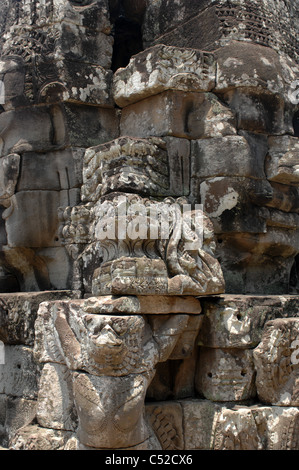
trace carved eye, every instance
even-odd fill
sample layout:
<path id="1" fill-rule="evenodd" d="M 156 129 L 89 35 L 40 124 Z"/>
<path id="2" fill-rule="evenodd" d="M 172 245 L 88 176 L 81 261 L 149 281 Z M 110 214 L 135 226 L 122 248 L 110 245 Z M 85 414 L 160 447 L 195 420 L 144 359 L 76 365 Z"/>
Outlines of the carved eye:
<path id="1" fill-rule="evenodd" d="M 123 320 L 115 320 L 111 325 L 115 332 L 120 336 L 124 335 L 127 331 L 127 323 Z"/>

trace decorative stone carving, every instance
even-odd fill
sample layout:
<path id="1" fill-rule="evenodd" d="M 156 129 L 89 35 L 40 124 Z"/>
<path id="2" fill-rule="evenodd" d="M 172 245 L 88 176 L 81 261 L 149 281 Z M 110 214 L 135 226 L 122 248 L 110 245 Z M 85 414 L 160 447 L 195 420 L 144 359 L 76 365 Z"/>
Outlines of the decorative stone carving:
<path id="1" fill-rule="evenodd" d="M 256 394 L 255 379 L 255 374 L 252 351 L 248 350 L 233 349 L 207 348 L 201 347 L 199 354 L 199 361 L 195 381 L 197 392 L 210 400 L 219 402 L 230 401 L 240 401 L 254 398 Z"/>
<path id="2" fill-rule="evenodd" d="M 254 348 L 261 342 L 265 324 L 269 321 L 277 318 L 298 316 L 299 299 L 295 296 L 254 296 L 232 295 L 222 295 L 208 300 L 202 299 L 203 317 L 202 326 L 199 333 L 198 342 L 199 345 L 211 348 L 237 348 L 243 349 Z"/>
<path id="3" fill-rule="evenodd" d="M 262 340 L 258 347 L 254 351 L 254 360 L 257 373 L 257 390 L 259 398 L 263 403 L 284 406 L 298 406 L 299 398 L 299 393 L 298 389 L 299 383 L 298 375 L 299 371 L 299 349 L 298 326 L 299 320 L 296 318 L 289 318 L 285 319 L 277 319 L 267 322 L 263 335 Z"/>
<path id="4" fill-rule="evenodd" d="M 113 82 L 114 95 L 114 99 L 117 105 L 123 107 L 152 95 L 155 95 L 167 90 L 174 89 L 182 91 L 194 92 L 209 91 L 215 86 L 215 65 L 213 55 L 199 51 L 169 47 L 162 45 L 158 45 L 143 52 L 132 58 L 129 64 L 125 69 L 121 69 L 115 74 Z"/>
<path id="5" fill-rule="evenodd" d="M 84 309 L 90 310 L 89 300 L 73 302 L 72 304 L 62 302 L 41 304 L 36 325 L 35 355 L 39 362 L 66 364 L 72 375 L 72 389 L 79 420 L 78 437 L 81 444 L 93 448 L 124 448 L 141 444 L 148 439 L 147 427 L 143 417 L 146 390 L 154 374 L 154 369 L 157 362 L 166 360 L 171 353 L 180 335 L 186 327 L 189 315 L 170 316 L 157 328 L 151 329 L 142 315 L 132 316 L 103 315 L 87 313 Z M 50 417 L 54 413 L 50 408 Z"/>

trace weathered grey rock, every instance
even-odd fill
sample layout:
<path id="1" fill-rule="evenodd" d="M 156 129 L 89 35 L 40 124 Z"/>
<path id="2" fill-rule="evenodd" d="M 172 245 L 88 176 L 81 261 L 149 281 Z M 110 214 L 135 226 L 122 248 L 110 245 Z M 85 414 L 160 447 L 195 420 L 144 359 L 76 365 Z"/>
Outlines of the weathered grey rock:
<path id="1" fill-rule="evenodd" d="M 257 376 L 256 380 L 258 397 L 263 403 L 284 406 L 298 406 L 299 396 L 299 392 L 298 388 L 299 384 L 298 373 L 299 355 L 298 318 L 288 318 L 286 319 L 277 319 L 270 321 L 266 324 L 261 343 L 258 346 L 254 351 L 254 359 Z"/>
<path id="2" fill-rule="evenodd" d="M 224 137 L 219 137 L 208 139 L 203 139 L 192 141 L 191 152 L 192 158 L 191 177 L 198 180 L 202 178 L 213 177 L 233 176 L 243 177 L 262 178 L 264 171 L 264 160 L 258 158 L 258 156 L 252 152 L 248 143 L 244 137 L 238 136 L 228 136 Z"/>
<path id="3" fill-rule="evenodd" d="M 44 365 L 40 378 L 37 402 L 36 416 L 39 425 L 45 428 L 74 431 L 76 429 L 77 421 L 77 415 L 74 404 L 72 385 L 72 377 L 70 371 L 66 366 L 59 364 L 53 364 L 49 363 Z"/>
<path id="4" fill-rule="evenodd" d="M 39 367 L 33 357 L 33 352 L 31 348 L 24 346 L 13 346 L 7 345 L 5 348 L 5 364 L 0 365 L 0 393 L 9 395 L 13 397 L 16 397 L 32 399 L 36 397 L 38 388 Z"/>
<path id="5" fill-rule="evenodd" d="M 68 442 L 72 438 L 72 434 L 71 432 L 52 429 L 48 429 L 37 426 L 39 425 L 31 424 L 33 425 L 26 426 L 22 428 L 16 432 L 14 437 L 11 439 L 9 448 L 12 450 L 40 450 L 38 451 L 45 450 L 51 451 L 56 450 L 64 450 L 64 449 Z"/>
<path id="6" fill-rule="evenodd" d="M 203 320 L 198 339 L 198 344 L 202 346 L 214 348 L 231 348 L 250 349 L 257 346 L 261 341 L 264 328 L 267 321 L 277 318 L 296 317 L 299 313 L 299 299 L 295 296 L 256 296 L 224 295 L 207 299 L 203 299 L 201 302 L 203 310 Z"/>
<path id="7" fill-rule="evenodd" d="M 249 90 L 255 89 L 263 96 L 267 97 L 267 91 L 272 94 L 272 100 L 275 100 L 275 95 L 280 94 L 287 102 L 289 101 L 288 94 L 291 83 L 296 79 L 297 69 L 296 63 L 282 56 L 269 47 L 265 47 L 247 42 L 238 42 L 236 41 L 227 46 L 219 48 L 214 54 L 217 62 L 217 77 L 216 92 L 224 93 L 230 89 L 241 88 L 241 94 Z"/>
<path id="8" fill-rule="evenodd" d="M 197 392 L 209 400 L 221 402 L 228 401 L 240 401 L 254 398 L 256 394 L 254 364 L 251 350 L 229 349 L 219 349 L 207 348 L 201 347 L 199 354 L 198 368 L 196 373 L 195 384 Z"/>
<path id="9" fill-rule="evenodd" d="M 0 339 L 6 344 L 23 344 L 33 346 L 35 334 L 34 333 L 34 324 L 36 319 L 38 307 L 40 303 L 47 300 L 70 299 L 76 297 L 76 293 L 72 291 L 49 291 L 45 292 L 29 293 L 0 294 Z"/>
<path id="10" fill-rule="evenodd" d="M 299 171 L 298 163 L 299 159 L 299 145 L 298 138 L 287 136 L 281 137 L 269 137 L 269 151 L 266 162 L 266 175 L 269 180 L 284 184 L 293 185 L 298 185 Z"/>
<path id="11" fill-rule="evenodd" d="M 120 124 L 121 134 L 139 137 L 160 136 L 172 136 L 190 139 L 198 139 L 212 137 L 217 137 L 236 134 L 234 113 L 229 108 L 222 104 L 214 94 L 210 93 L 194 93 L 191 91 L 186 91 L 168 90 L 142 100 L 136 103 L 127 106 L 123 109 Z"/>
<path id="12" fill-rule="evenodd" d="M 38 153 L 27 152 L 22 155 L 22 167 L 19 178 L 17 187 L 18 191 L 39 190 L 52 190 L 59 191 L 79 187 L 82 182 L 82 162 L 84 149 L 69 149 L 71 148 L 56 152 Z"/>
<path id="13" fill-rule="evenodd" d="M 114 76 L 113 84 L 114 94 L 114 99 L 117 105 L 124 107 L 148 97 L 171 89 L 188 92 L 195 92 L 210 91 L 215 85 L 215 78 L 216 70 L 213 55 L 196 50 L 175 48 L 162 45 L 158 45 L 143 52 L 132 58 L 128 66 L 124 69 L 118 70 Z"/>
<path id="14" fill-rule="evenodd" d="M 36 400 L 30 400 L 22 398 L 8 398 L 7 402 L 7 406 L 5 427 L 7 431 L 8 435 L 8 439 L 13 438 L 16 432 L 20 429 L 34 421 L 36 414 L 37 404 Z"/>
<path id="15" fill-rule="evenodd" d="M 162 450 L 167 451 L 184 450 L 184 437 L 182 424 L 183 420 L 182 409 L 180 403 L 163 402 L 152 404 L 147 404 L 145 409 L 146 411 L 146 417 L 161 445 Z"/>
<path id="16" fill-rule="evenodd" d="M 215 1 L 203 1 L 196 5 L 187 0 L 178 2 L 174 5 L 167 0 L 154 0 L 149 3 L 144 24 L 144 39 L 146 46 L 159 43 L 181 47 L 192 47 L 210 51 L 229 44 L 237 40 L 261 45 L 266 47 L 270 47 L 279 52 L 283 52 L 296 60 L 298 56 L 296 49 L 297 42 L 290 39 L 290 33 L 296 35 L 297 23 L 296 6 L 291 2 L 276 2 L 272 0 L 265 0 L 262 5 L 256 0 L 243 2 L 235 1 L 229 3 L 225 0 Z"/>
<path id="17" fill-rule="evenodd" d="M 14 195 L 16 186 L 18 181 L 20 165 L 20 155 L 16 154 L 12 154 L 7 156 L 0 159 L 0 170 L 1 192 L 0 197 L 1 205 L 9 205 L 9 198 Z"/>
<path id="18" fill-rule="evenodd" d="M 155 296 L 149 299 L 149 298 L 142 296 L 123 296 L 121 297 L 105 296 L 99 297 L 89 297 L 84 303 L 84 311 L 88 313 L 95 314 L 128 313 L 126 314 L 147 314 L 154 315 L 184 313 L 197 315 L 201 313 L 201 305 L 199 300 L 191 297 L 185 297 Z M 190 323 L 192 323 L 191 330 L 193 329 L 193 321 L 190 317 Z M 199 321 L 195 319 L 194 322 Z"/>
<path id="19" fill-rule="evenodd" d="M 256 406 L 247 406 L 213 403 L 207 400 L 184 400 L 180 402 L 183 410 L 183 424 L 185 432 L 185 449 L 210 450 L 293 450 L 298 449 L 298 408 L 255 405 Z M 195 433 L 194 428 L 200 431 Z"/>

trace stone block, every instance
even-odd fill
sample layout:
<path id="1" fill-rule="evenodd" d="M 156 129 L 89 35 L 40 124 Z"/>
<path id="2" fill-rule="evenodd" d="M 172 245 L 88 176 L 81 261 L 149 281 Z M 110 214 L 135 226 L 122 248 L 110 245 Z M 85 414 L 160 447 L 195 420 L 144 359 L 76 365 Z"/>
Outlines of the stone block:
<path id="1" fill-rule="evenodd" d="M 6 18 L 6 28 L 8 29 L 16 24 L 21 25 L 27 25 L 36 28 L 58 24 L 65 20 L 77 25 L 89 26 L 91 29 L 95 29 L 109 34 L 111 26 L 109 20 L 109 6 L 107 0 L 98 0 L 96 4 L 91 2 L 84 2 L 83 9 L 75 3 L 53 1 L 46 3 L 41 0 L 36 0 L 34 6 L 25 0 L 21 0 L 17 7 L 13 2 Z"/>
<path id="2" fill-rule="evenodd" d="M 136 139 L 129 137 L 123 137 L 113 141 L 87 150 L 84 157 L 82 199 L 85 201 L 97 201 L 99 194 L 104 195 L 108 193 L 120 191 L 126 192 L 128 190 L 134 192 L 154 195 L 166 193 L 169 187 L 168 166 L 167 156 L 164 140 L 152 138 L 146 139 Z"/>
<path id="3" fill-rule="evenodd" d="M 282 59 L 278 52 L 269 47 L 266 48 L 260 45 L 247 42 L 239 42 L 235 41 L 229 45 L 220 48 L 214 53 L 217 64 L 217 75 L 215 92 L 222 94 L 226 91 L 232 88 L 259 89 L 262 96 L 268 89 L 273 95 L 281 94 L 287 102 L 290 84 L 296 79 L 296 64 L 287 58 Z"/>
<path id="4" fill-rule="evenodd" d="M 293 450 L 298 449 L 298 409 L 293 407 L 283 407 L 256 405 L 250 406 L 214 403 L 207 400 L 184 400 L 180 402 L 183 412 L 183 420 L 185 443 L 185 450 Z"/>
<path id="5" fill-rule="evenodd" d="M 197 4 L 184 10 L 182 3 L 168 5 L 168 9 L 163 10 L 162 19 L 154 15 L 161 13 L 160 6 L 165 6 L 167 0 L 160 2 L 152 1 L 153 6 L 148 10 L 151 14 L 148 22 L 145 21 L 144 31 L 145 45 L 162 44 L 180 47 L 188 47 L 197 48 L 207 51 L 214 51 L 235 41 L 260 44 L 260 46 L 271 47 L 279 52 L 283 48 L 284 52 L 297 61 L 296 45 L 290 37 L 295 36 L 297 27 L 295 10 L 291 2 L 281 5 L 270 0 L 263 4 L 263 9 L 261 9 L 260 2 L 256 0 L 229 3 L 225 1 L 216 4 L 212 1 L 208 2 L 201 2 L 200 6 Z M 164 20 L 167 24 L 166 28 Z"/>
<path id="6" fill-rule="evenodd" d="M 163 14 L 162 19 L 158 19 L 157 15 L 162 12 L 159 8 L 165 5 L 167 0 L 163 0 L 158 3 L 151 2 L 152 6 L 149 8 L 148 13 L 145 17 L 144 36 L 145 45 L 148 46 L 161 43 L 178 47 L 189 47 L 209 51 L 216 49 L 221 36 L 219 29 L 220 23 L 217 14 L 217 10 L 215 6 L 208 8 L 203 8 L 204 11 L 200 11 L 199 6 L 194 4 L 192 8 L 190 16 L 188 10 L 184 10 L 181 4 L 174 4 L 168 0 L 168 8 L 162 10 Z M 181 24 L 181 18 L 186 19 Z M 206 7 L 209 0 L 204 3 Z M 168 25 L 170 30 L 167 33 Z"/>
<path id="7" fill-rule="evenodd" d="M 151 44 L 155 38 L 162 36 L 167 32 L 186 22 L 191 18 L 197 15 L 211 3 L 211 0 L 202 0 L 195 2 L 192 0 L 182 0 L 178 2 L 174 2 L 171 0 L 151 0 L 147 2 L 147 7 L 144 20 L 144 28 L 143 37 L 146 44 Z"/>
<path id="8" fill-rule="evenodd" d="M 34 324 L 36 319 L 38 307 L 40 303 L 47 300 L 51 301 L 62 299 L 72 299 L 76 294 L 71 291 L 46 291 L 48 292 L 28 293 L 0 294 L 0 339 L 6 344 L 24 344 L 33 346 L 34 338 Z"/>
<path id="9" fill-rule="evenodd" d="M 133 57 L 127 67 L 119 70 L 115 73 L 113 83 L 113 93 L 115 102 L 119 106 L 124 107 L 146 98 L 150 96 L 158 94 L 171 89 L 179 91 L 190 92 L 197 92 L 210 91 L 215 85 L 215 80 L 216 70 L 213 55 L 198 50 L 184 49 L 169 47 L 160 44 L 160 45 L 147 49 Z"/>
<path id="10" fill-rule="evenodd" d="M 11 439 L 9 448 L 12 450 L 32 450 L 43 451 L 64 450 L 68 443 L 71 439 L 73 437 L 73 433 L 66 431 L 52 429 L 42 428 L 35 424 L 25 426 L 16 432 L 13 438 Z"/>
<path id="11" fill-rule="evenodd" d="M 13 397 L 27 398 L 32 399 L 36 397 L 37 391 L 37 386 L 39 374 L 39 369 L 37 363 L 34 361 L 32 349 L 25 346 L 13 346 L 7 345 L 5 348 L 5 364 L 0 366 L 0 393 L 4 393 Z"/>
<path id="12" fill-rule="evenodd" d="M 71 188 L 79 187 L 82 181 L 82 162 L 84 149 L 71 149 L 67 149 L 54 152 L 40 153 L 27 152 L 22 155 L 22 167 L 17 188 L 18 191 L 42 190 L 53 190 L 58 191 L 63 190 L 67 190 Z"/>
<path id="13" fill-rule="evenodd" d="M 9 438 L 14 436 L 17 431 L 23 427 L 28 425 L 33 422 L 36 416 L 36 412 L 37 404 L 36 400 L 32 400 L 21 398 L 8 398 L 7 403 L 7 412 L 5 426 Z"/>
<path id="14" fill-rule="evenodd" d="M 218 402 L 247 400 L 256 396 L 255 377 L 254 363 L 251 350 L 231 349 L 217 349 L 200 347 L 198 366 L 195 381 L 195 386 L 198 393 L 207 399 Z"/>
<path id="15" fill-rule="evenodd" d="M 288 318 L 286 319 L 277 319 L 267 322 L 264 331 L 261 342 L 253 353 L 255 366 L 257 375 L 256 382 L 258 397 L 263 403 L 282 406 L 298 406 L 299 400 L 299 339 L 298 330 L 299 318 Z"/>
<path id="16" fill-rule="evenodd" d="M 60 191 L 38 191 L 22 191 L 15 194 L 11 200 L 11 205 L 5 215 L 7 242 L 10 247 L 38 247 L 59 246 L 58 233 L 58 208 L 67 206 L 69 202 L 68 198 L 66 197 L 68 192 Z"/>
<path id="17" fill-rule="evenodd" d="M 56 134 L 54 129 L 55 125 L 51 120 L 51 116 L 46 107 L 33 107 L 29 108 L 21 108 L 17 110 L 8 111 L 4 113 L 0 114 L 0 157 L 12 153 L 20 153 L 26 151 L 41 151 L 50 149 L 55 146 L 55 140 L 52 136 Z"/>
<path id="18" fill-rule="evenodd" d="M 70 102 L 81 104 L 94 105 L 102 107 L 112 108 L 114 104 L 111 91 L 112 72 L 98 65 L 69 60 L 46 60 L 38 64 L 38 72 L 41 77 L 40 85 L 35 99 L 40 103 Z"/>
<path id="19" fill-rule="evenodd" d="M 256 205 L 257 203 L 261 206 L 266 204 L 273 199 L 273 190 L 269 182 L 261 179 L 255 180 L 246 177 L 222 177 L 208 178 L 202 182 L 197 180 L 194 175 L 191 181 L 192 189 L 192 194 L 197 200 L 200 198 L 204 210 L 213 223 L 214 227 L 215 233 L 238 232 L 251 233 L 266 233 L 266 221 L 261 217 L 260 210 Z"/>
<path id="20" fill-rule="evenodd" d="M 11 154 L 7 156 L 0 158 L 0 185 L 1 189 L 0 198 L 1 205 L 9 206 L 9 202 L 8 199 L 14 195 L 18 180 L 19 176 L 20 166 L 20 156 L 17 154 Z"/>
<path id="21" fill-rule="evenodd" d="M 188 196 L 190 192 L 190 142 L 186 139 L 182 139 L 174 137 L 164 137 L 164 141 L 166 145 L 168 157 L 169 173 L 169 182 L 170 186 L 168 191 L 169 195 L 179 197 L 184 196 Z"/>
<path id="22" fill-rule="evenodd" d="M 244 294 L 275 295 L 288 294 L 290 285 L 290 274 L 295 258 L 297 252 L 298 238 L 297 232 L 292 230 L 286 229 L 281 230 L 276 227 L 271 227 L 266 234 L 223 234 L 219 236 L 218 241 L 217 257 L 221 262 L 222 267 L 226 284 L 226 292 L 231 293 L 240 292 Z"/>
<path id="23" fill-rule="evenodd" d="M 236 134 L 234 123 L 234 114 L 211 93 L 196 93 L 185 91 L 169 90 L 161 93 L 125 107 L 122 112 L 120 124 L 121 135 L 130 135 L 138 137 L 161 136 L 171 136 L 189 139 L 198 139 L 212 137 L 216 137 Z"/>
<path id="24" fill-rule="evenodd" d="M 97 201 L 100 195 L 104 195 L 116 191 L 129 191 L 155 196 L 177 196 L 188 195 L 190 191 L 190 144 L 188 140 L 169 137 L 163 139 L 153 138 L 141 139 L 129 137 L 123 137 L 114 141 L 88 149 L 84 155 L 83 176 L 83 186 L 81 191 L 82 201 Z"/>
<path id="25" fill-rule="evenodd" d="M 266 322 L 278 317 L 282 318 L 295 316 L 299 315 L 299 299 L 294 296 L 275 296 L 224 295 L 208 299 L 202 299 L 201 303 L 203 310 L 203 320 L 198 339 L 198 344 L 202 346 L 214 348 L 230 348 L 251 349 L 260 343 Z"/>
<path id="26" fill-rule="evenodd" d="M 257 426 L 258 431 L 261 437 L 265 450 L 298 450 L 299 448 L 298 432 L 299 420 L 299 410 L 295 407 L 267 406 L 260 405 L 258 406 L 252 406 L 251 411 Z"/>
<path id="27" fill-rule="evenodd" d="M 294 133 L 292 120 L 293 116 L 289 109 L 285 104 L 285 99 L 283 95 L 279 94 L 273 94 L 266 89 L 262 90 L 258 88 L 247 87 L 233 88 L 222 94 L 222 98 L 225 102 L 236 115 L 237 123 L 237 128 L 246 131 L 274 135 L 290 134 Z"/>
<path id="28" fill-rule="evenodd" d="M 44 365 L 40 378 L 37 402 L 37 408 L 36 415 L 38 424 L 45 428 L 74 431 L 76 429 L 77 421 L 77 414 L 75 408 L 72 390 L 72 378 L 71 373 L 65 365 L 48 363 Z"/>
<path id="29" fill-rule="evenodd" d="M 109 296 L 93 297 L 87 298 L 84 303 L 84 310 L 89 313 L 96 314 L 121 313 L 134 314 L 141 314 L 152 315 L 148 318 L 155 322 L 155 315 L 182 314 L 192 314 L 196 315 L 194 319 L 190 318 L 189 321 L 189 325 L 186 331 L 191 331 L 198 328 L 200 323 L 199 316 L 201 312 L 201 305 L 199 300 L 195 298 L 182 296 L 156 296 L 150 297 L 146 296 L 124 296 L 116 297 L 107 295 Z"/>
<path id="30" fill-rule="evenodd" d="M 253 153 L 246 139 L 240 136 L 228 136 L 222 137 L 192 141 L 191 148 L 192 161 L 191 168 L 191 178 L 200 179 L 210 177 L 244 177 L 261 178 L 264 173 L 264 160 L 259 158 Z"/>
<path id="31" fill-rule="evenodd" d="M 65 103 L 60 107 L 56 107 L 57 111 L 57 119 L 60 119 L 60 113 L 62 113 L 63 120 L 66 131 L 66 141 L 68 145 L 80 148 L 86 148 L 91 147 L 116 139 L 119 135 L 119 115 L 117 109 L 99 107 L 97 106 L 81 106 L 77 104 L 69 103 Z"/>
<path id="32" fill-rule="evenodd" d="M 181 405 L 178 403 L 160 402 L 152 404 L 148 403 L 145 408 L 146 417 L 149 424 L 153 430 L 161 445 L 162 451 L 168 451 L 183 450 L 184 448 L 183 418 Z"/>
<path id="33" fill-rule="evenodd" d="M 290 185 L 298 185 L 299 179 L 299 145 L 298 138 L 287 136 L 283 136 L 279 137 L 269 137 L 269 150 L 266 161 L 266 174 L 268 179 L 278 183 Z"/>
<path id="34" fill-rule="evenodd" d="M 188 399 L 180 401 L 183 413 L 183 424 L 185 443 L 185 450 L 213 450 L 213 436 L 215 423 L 221 409 L 221 404 L 214 403 L 208 400 L 193 399 L 193 400 Z"/>

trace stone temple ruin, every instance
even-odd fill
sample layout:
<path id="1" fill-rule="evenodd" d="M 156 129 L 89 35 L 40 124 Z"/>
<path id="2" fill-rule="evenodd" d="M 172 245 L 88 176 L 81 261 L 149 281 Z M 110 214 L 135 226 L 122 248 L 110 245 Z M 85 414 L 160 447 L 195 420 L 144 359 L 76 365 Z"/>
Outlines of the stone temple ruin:
<path id="1" fill-rule="evenodd" d="M 144 450 L 299 450 L 299 129 L 298 0 L 0 0 L 0 446 L 4 449 L 27 450 L 91 450 L 95 449 Z"/>

